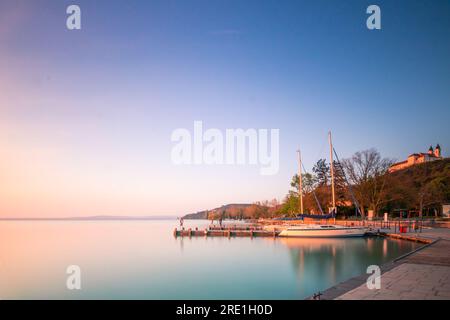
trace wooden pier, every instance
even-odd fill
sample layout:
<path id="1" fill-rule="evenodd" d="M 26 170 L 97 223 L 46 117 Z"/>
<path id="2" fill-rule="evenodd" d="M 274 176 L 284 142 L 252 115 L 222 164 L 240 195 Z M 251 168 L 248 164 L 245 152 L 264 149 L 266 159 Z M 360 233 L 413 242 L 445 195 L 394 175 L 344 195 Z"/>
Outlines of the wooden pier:
<path id="1" fill-rule="evenodd" d="M 425 244 L 429 244 L 433 242 L 433 240 L 428 238 L 420 237 L 420 236 L 416 234 L 410 235 L 406 234 L 388 233 L 380 233 L 380 235 L 395 239 L 411 241 Z"/>
<path id="2" fill-rule="evenodd" d="M 274 230 L 272 231 L 264 230 L 260 228 L 238 228 L 234 229 L 228 228 L 211 228 L 199 230 L 200 229 L 184 229 L 178 230 L 176 227 L 173 232 L 174 237 L 229 237 L 227 238 L 234 237 L 278 237 L 279 231 Z"/>

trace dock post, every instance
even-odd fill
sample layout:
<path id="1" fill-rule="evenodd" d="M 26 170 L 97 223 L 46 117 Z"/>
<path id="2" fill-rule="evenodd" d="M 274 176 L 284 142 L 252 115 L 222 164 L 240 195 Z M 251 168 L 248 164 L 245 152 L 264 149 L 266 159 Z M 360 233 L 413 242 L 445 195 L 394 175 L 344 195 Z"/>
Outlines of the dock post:
<path id="1" fill-rule="evenodd" d="M 188 230 L 188 236 L 191 237 L 192 235 L 192 230 L 190 227 Z"/>

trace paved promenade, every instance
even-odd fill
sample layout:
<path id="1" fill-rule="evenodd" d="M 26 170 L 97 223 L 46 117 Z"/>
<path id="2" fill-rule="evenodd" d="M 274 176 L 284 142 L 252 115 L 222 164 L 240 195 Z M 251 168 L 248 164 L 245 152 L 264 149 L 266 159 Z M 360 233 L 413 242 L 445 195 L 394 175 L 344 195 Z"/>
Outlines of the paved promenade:
<path id="1" fill-rule="evenodd" d="M 366 285 L 368 275 L 364 274 L 339 284 L 325 291 L 320 299 L 355 300 L 450 300 L 450 229 L 425 229 L 423 233 L 417 234 L 409 233 L 408 236 L 418 236 L 422 238 L 433 240 L 434 242 L 411 254 L 403 257 L 392 263 L 382 266 L 381 287 L 380 289 L 369 290 Z"/>

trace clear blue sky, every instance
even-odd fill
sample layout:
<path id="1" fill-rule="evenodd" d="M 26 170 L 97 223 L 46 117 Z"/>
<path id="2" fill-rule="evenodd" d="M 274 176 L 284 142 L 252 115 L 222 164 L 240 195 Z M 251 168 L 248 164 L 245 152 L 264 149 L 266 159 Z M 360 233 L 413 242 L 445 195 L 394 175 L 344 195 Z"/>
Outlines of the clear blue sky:
<path id="1" fill-rule="evenodd" d="M 308 169 L 318 158 L 327 156 L 326 133 L 332 129 L 337 150 L 343 159 L 358 150 L 375 147 L 386 157 L 402 159 L 412 152 L 426 151 L 430 144 L 441 143 L 444 155 L 450 155 L 450 1 L 423 1 L 203 1 L 30 1 L 2 0 L 0 6 L 0 132 L 3 184 L 0 188 L 9 200 L 0 209 L 2 215 L 177 214 L 218 206 L 230 202 L 250 202 L 284 196 L 296 167 L 296 149 L 300 146 Z M 194 120 L 202 120 L 207 128 L 280 128 L 280 172 L 274 176 L 260 176 L 257 167 L 197 166 L 172 166 L 170 132 L 179 127 L 192 128 Z M 82 31 L 66 30 L 66 6 L 77 3 L 82 9 Z M 381 7 L 382 30 L 371 31 L 366 28 L 366 9 L 372 3 Z"/>

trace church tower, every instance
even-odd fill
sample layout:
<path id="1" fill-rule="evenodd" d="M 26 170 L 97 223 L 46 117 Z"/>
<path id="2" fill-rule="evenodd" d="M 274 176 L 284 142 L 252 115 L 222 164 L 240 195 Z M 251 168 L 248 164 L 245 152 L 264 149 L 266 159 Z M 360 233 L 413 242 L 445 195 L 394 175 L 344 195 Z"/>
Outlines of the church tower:
<path id="1" fill-rule="evenodd" d="M 441 157 L 441 148 L 439 144 L 437 144 L 435 149 L 434 151 L 434 155 L 437 157 Z"/>

